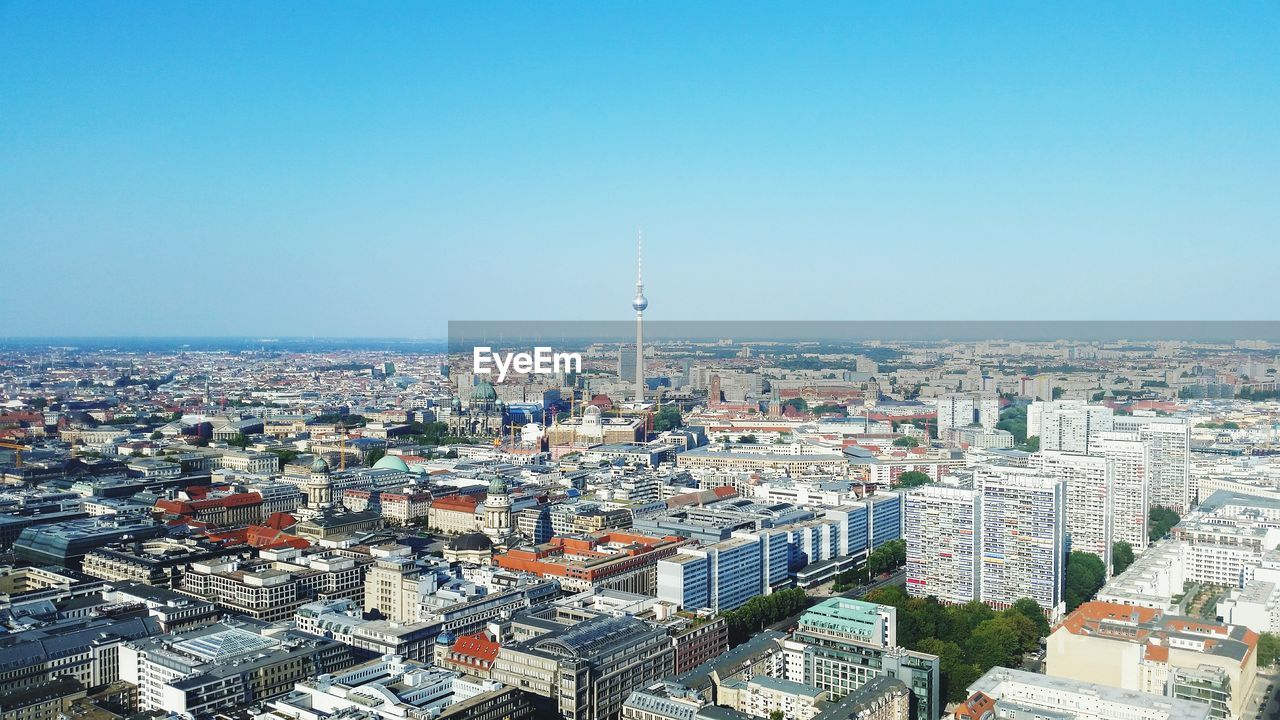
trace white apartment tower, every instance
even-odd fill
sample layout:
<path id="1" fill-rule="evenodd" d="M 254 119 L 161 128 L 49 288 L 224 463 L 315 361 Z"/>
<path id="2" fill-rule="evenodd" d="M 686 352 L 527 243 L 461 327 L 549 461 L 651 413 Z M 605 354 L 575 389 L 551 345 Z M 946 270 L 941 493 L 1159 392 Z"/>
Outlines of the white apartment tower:
<path id="1" fill-rule="evenodd" d="M 968 427 L 976 424 L 987 430 L 994 430 L 999 420 L 999 400 L 995 391 L 973 391 L 967 392 L 948 393 L 938 397 L 937 418 L 939 437 L 947 430 Z"/>
<path id="2" fill-rule="evenodd" d="M 981 501 L 975 490 L 932 485 L 904 493 L 907 553 L 906 588 L 910 595 L 920 597 L 933 596 L 943 603 L 964 604 L 978 597 L 979 576 L 978 548 Z"/>
<path id="3" fill-rule="evenodd" d="M 979 585 L 979 599 L 998 609 L 1006 608 L 1019 599 L 1026 597 L 1035 600 L 1053 621 L 1062 616 L 1063 609 L 1063 584 L 1066 557 L 1065 508 L 1065 489 L 1063 483 L 1030 469 L 998 466 L 977 468 L 974 479 L 981 503 Z"/>
<path id="4" fill-rule="evenodd" d="M 1150 504 L 1170 508 L 1184 515 L 1191 507 L 1190 470 L 1190 425 L 1184 421 L 1163 418 L 1148 424 L 1139 431 L 1139 435 L 1146 446 L 1149 460 L 1148 481 L 1150 485 Z"/>
<path id="5" fill-rule="evenodd" d="M 1114 432 L 1101 432 L 1092 445 L 1097 454 L 1114 461 L 1114 477 L 1112 537 L 1114 542 L 1125 542 L 1138 554 L 1148 545 L 1149 491 L 1147 479 L 1148 453 L 1146 444 L 1141 439 L 1138 433 Z"/>
<path id="6" fill-rule="evenodd" d="M 1100 432 L 1112 430 L 1114 413 L 1110 407 L 1089 405 L 1079 400 L 1034 401 L 1027 409 L 1027 435 L 1040 437 L 1040 449 L 1079 453 L 1090 453 L 1090 439 Z"/>
<path id="7" fill-rule="evenodd" d="M 1047 477 L 1062 481 L 1065 485 L 1065 524 L 1070 550 L 1088 552 L 1100 558 L 1109 570 L 1111 566 L 1115 495 L 1115 462 L 1107 457 L 1052 451 L 1042 451 L 1029 456 L 1028 467 Z"/>

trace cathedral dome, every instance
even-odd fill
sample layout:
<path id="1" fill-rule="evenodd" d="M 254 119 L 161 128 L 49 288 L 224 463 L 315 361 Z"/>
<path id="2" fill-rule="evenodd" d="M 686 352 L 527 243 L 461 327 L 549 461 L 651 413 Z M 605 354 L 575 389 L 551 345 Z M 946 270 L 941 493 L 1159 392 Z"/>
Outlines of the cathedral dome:
<path id="1" fill-rule="evenodd" d="M 475 385 L 470 397 L 471 401 L 492 401 L 497 399 L 497 394 L 495 388 L 491 383 L 482 380 Z"/>
<path id="2" fill-rule="evenodd" d="M 491 482 L 488 489 L 488 495 L 503 495 L 507 494 L 508 490 L 507 486 L 502 477 L 495 477 Z"/>
<path id="3" fill-rule="evenodd" d="M 476 532 L 462 534 L 456 537 L 449 542 L 449 548 L 454 551 L 486 551 L 491 550 L 493 544 L 489 537 L 482 533 Z"/>
<path id="4" fill-rule="evenodd" d="M 315 474 L 326 474 L 330 472 L 330 467 L 323 457 L 317 456 L 310 467 L 310 471 Z"/>
<path id="5" fill-rule="evenodd" d="M 395 456 L 387 455 L 378 460 L 373 466 L 374 469 L 384 469 L 397 470 L 403 472 L 409 472 L 409 468 L 402 458 Z"/>

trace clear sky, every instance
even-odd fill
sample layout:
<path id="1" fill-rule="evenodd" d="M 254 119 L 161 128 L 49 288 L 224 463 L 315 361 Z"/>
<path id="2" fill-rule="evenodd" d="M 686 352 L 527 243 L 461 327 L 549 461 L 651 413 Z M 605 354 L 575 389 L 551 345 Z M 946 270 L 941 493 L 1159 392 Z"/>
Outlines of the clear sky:
<path id="1" fill-rule="evenodd" d="M 911 3 L 594 2 L 590 3 L 0 2 L 0 335 L 331 335 L 439 337 L 449 319 L 627 319 L 633 288 L 635 231 L 644 228 L 649 316 L 658 319 L 1276 319 L 1280 298 L 1280 2 Z"/>

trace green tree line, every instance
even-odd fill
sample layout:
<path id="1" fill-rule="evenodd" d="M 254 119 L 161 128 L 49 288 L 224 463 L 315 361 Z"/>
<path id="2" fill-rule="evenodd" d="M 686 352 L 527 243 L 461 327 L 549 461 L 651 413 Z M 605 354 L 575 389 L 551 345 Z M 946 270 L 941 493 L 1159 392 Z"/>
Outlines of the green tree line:
<path id="1" fill-rule="evenodd" d="M 1050 628 L 1038 604 L 1029 598 L 1020 599 L 1009 609 L 999 612 L 976 600 L 961 606 L 944 606 L 934 597 L 912 598 L 898 585 L 875 590 L 866 597 L 868 601 L 892 606 L 897 609 L 898 644 L 913 650 L 936 655 L 940 658 L 943 694 L 949 703 L 965 699 L 968 686 L 991 668 L 997 666 L 1017 667 L 1021 662 L 1023 654 L 1037 650 Z"/>
<path id="2" fill-rule="evenodd" d="M 728 627 L 730 646 L 740 644 L 772 624 L 798 613 L 808 605 L 807 597 L 803 589 L 791 588 L 767 595 L 755 596 L 742 606 L 734 610 L 723 613 Z"/>

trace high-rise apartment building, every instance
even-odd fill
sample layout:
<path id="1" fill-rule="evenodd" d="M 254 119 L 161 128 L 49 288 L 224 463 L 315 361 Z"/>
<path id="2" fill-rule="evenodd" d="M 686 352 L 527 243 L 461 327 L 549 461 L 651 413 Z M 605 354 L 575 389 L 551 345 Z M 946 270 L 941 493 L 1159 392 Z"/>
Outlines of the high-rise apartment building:
<path id="1" fill-rule="evenodd" d="M 1045 476 L 1062 481 L 1065 485 L 1065 527 L 1071 550 L 1091 553 L 1100 558 L 1107 568 L 1111 567 L 1115 494 L 1115 462 L 1102 456 L 1054 451 L 1042 451 L 1031 455 L 1027 466 Z"/>
<path id="2" fill-rule="evenodd" d="M 1149 488 L 1147 479 L 1148 457 L 1147 446 L 1137 433 L 1111 432 L 1102 432 L 1098 436 L 1094 450 L 1096 454 L 1109 459 L 1114 463 L 1114 488 L 1112 508 L 1112 536 L 1114 542 L 1125 542 L 1136 552 L 1140 552 L 1148 545 Z"/>
<path id="3" fill-rule="evenodd" d="M 1161 418 L 1147 424 L 1139 430 L 1140 437 L 1147 446 L 1149 463 L 1148 472 L 1148 481 L 1150 485 L 1150 504 L 1170 508 L 1182 514 L 1190 509 L 1192 498 L 1190 483 L 1190 425 L 1182 419 Z"/>
<path id="4" fill-rule="evenodd" d="M 1051 619 L 1061 615 L 1066 543 L 1065 520 L 1066 489 L 1063 482 L 1031 469 L 997 466 L 978 469 L 974 488 L 928 486 L 906 493 L 907 591 L 914 596 L 935 596 L 942 602 L 957 604 L 978 600 L 1003 609 L 1022 598 L 1034 599 Z"/>
<path id="5" fill-rule="evenodd" d="M 1027 435 L 1040 437 L 1040 450 L 1055 450 L 1068 452 L 1087 453 L 1091 450 L 1091 438 L 1100 432 L 1112 430 L 1114 414 L 1111 408 L 1098 405 L 1089 405 L 1080 400 L 1033 401 L 1027 411 Z"/>
<path id="6" fill-rule="evenodd" d="M 977 491 L 981 497 L 979 599 L 998 609 L 1007 608 L 1021 598 L 1033 598 L 1052 619 L 1060 616 L 1063 609 L 1062 599 L 1066 549 L 1064 483 L 1028 469 L 1005 467 L 979 468 L 976 474 Z"/>
<path id="7" fill-rule="evenodd" d="M 914 596 L 934 596 L 944 603 L 961 605 L 978 597 L 978 551 L 981 498 L 974 490 L 933 485 L 929 485 L 905 494 L 907 559 L 906 572 L 906 589 Z"/>
<path id="8" fill-rule="evenodd" d="M 939 437 L 943 435 L 944 431 L 977 425 L 986 430 L 994 430 L 999 418 L 999 397 L 994 391 L 973 391 L 969 392 L 948 393 L 938 397 L 937 417 Z"/>

